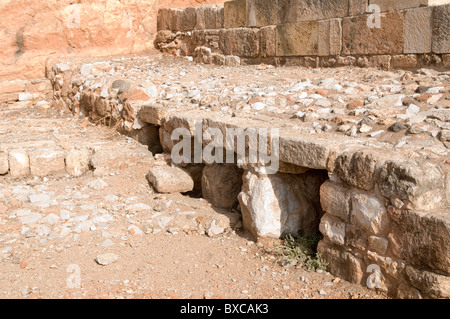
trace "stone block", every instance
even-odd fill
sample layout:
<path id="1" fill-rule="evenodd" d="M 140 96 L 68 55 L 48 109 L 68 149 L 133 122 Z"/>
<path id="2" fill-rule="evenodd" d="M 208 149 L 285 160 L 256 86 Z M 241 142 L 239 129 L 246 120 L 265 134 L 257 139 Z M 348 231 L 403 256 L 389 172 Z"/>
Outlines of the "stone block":
<path id="1" fill-rule="evenodd" d="M 350 218 L 351 205 L 350 194 L 349 189 L 342 185 L 337 184 L 330 181 L 327 181 L 321 186 L 320 191 L 320 200 L 322 208 L 325 212 L 329 214 L 337 217 L 341 219 L 342 221 L 349 222 Z"/>
<path id="2" fill-rule="evenodd" d="M 420 270 L 410 266 L 406 266 L 405 273 L 407 279 L 411 284 L 418 289 L 425 295 L 430 298 L 438 299 L 441 298 L 446 299 L 450 298 L 450 276 L 444 276 L 431 272 Z"/>
<path id="3" fill-rule="evenodd" d="M 231 164 L 217 164 L 213 165 L 206 165 L 204 169 L 201 181 L 202 187 L 202 197 L 207 200 L 214 206 L 220 208 L 230 209 L 237 203 L 237 199 L 242 187 L 242 170 L 236 166 Z"/>
<path id="4" fill-rule="evenodd" d="M 236 28 L 232 29 L 221 29 L 219 37 L 220 39 L 219 47 L 222 52 L 226 55 L 232 55 L 242 57 L 258 57 L 260 50 L 260 38 L 258 29 L 250 28 Z"/>
<path id="5" fill-rule="evenodd" d="M 370 190 L 373 188 L 375 181 L 375 167 L 378 159 L 372 153 L 365 151 L 361 151 L 353 153 L 348 152 L 344 153 L 337 158 L 335 164 L 335 171 L 339 178 L 340 178 L 345 182 L 353 186 L 366 190 Z"/>
<path id="6" fill-rule="evenodd" d="M 183 193 L 191 191 L 194 189 L 194 182 L 190 174 L 180 168 L 176 167 L 162 166 L 156 166 L 151 168 L 150 169 L 147 178 L 148 180 L 159 193 L 172 193 L 176 192 Z"/>
<path id="7" fill-rule="evenodd" d="M 433 15 L 433 7 L 426 7 L 424 8 L 420 8 L 408 10 L 405 12 L 404 41 L 404 53 L 427 53 L 431 52 L 432 37 Z"/>
<path id="8" fill-rule="evenodd" d="M 278 1 L 276 0 L 247 0 L 247 26 L 252 27 L 260 27 L 272 25 L 277 25 Z"/>
<path id="9" fill-rule="evenodd" d="M 224 3 L 224 27 L 228 29 L 229 28 L 245 27 L 247 24 L 247 0 L 235 0 L 233 1 L 228 1 Z"/>
<path id="10" fill-rule="evenodd" d="M 390 230 L 390 220 L 385 205 L 384 200 L 379 198 L 374 195 L 360 191 L 353 191 L 351 196 L 352 202 L 352 222 L 362 229 L 371 234 L 387 234 Z"/>
<path id="11" fill-rule="evenodd" d="M 0 175 L 4 175 L 8 173 L 9 169 L 8 154 L 7 152 L 1 152 L 0 150 Z"/>
<path id="12" fill-rule="evenodd" d="M 434 8 L 433 23 L 432 50 L 435 53 L 450 53 L 450 5 L 443 6 L 438 6 Z"/>
<path id="13" fill-rule="evenodd" d="M 380 170 L 379 185 L 382 194 L 388 198 L 395 197 L 408 200 L 413 201 L 428 192 L 444 187 L 444 177 L 442 171 L 439 166 L 428 162 L 421 162 L 421 163 L 411 160 L 391 160 L 384 163 Z"/>
<path id="14" fill-rule="evenodd" d="M 170 30 L 174 30 L 173 25 L 172 27 L 173 17 L 173 10 L 169 8 L 162 8 L 158 10 L 157 25 L 157 31 Z"/>
<path id="15" fill-rule="evenodd" d="M 63 150 L 53 149 L 40 149 L 31 151 L 29 156 L 30 164 L 30 171 L 32 176 L 36 176 L 43 177 L 52 175 L 65 174 L 65 153 Z"/>
<path id="16" fill-rule="evenodd" d="M 413 69 L 417 68 L 418 62 L 417 56 L 413 54 L 409 54 L 411 55 L 396 55 L 392 57 L 392 64 L 393 68 L 406 69 Z"/>
<path id="17" fill-rule="evenodd" d="M 345 244 L 346 224 L 339 219 L 329 214 L 325 214 L 322 218 L 319 227 L 320 232 L 324 235 L 324 237 L 332 243 L 338 244 L 343 246 Z"/>
<path id="18" fill-rule="evenodd" d="M 194 7 L 186 7 L 188 8 L 177 9 L 173 9 L 173 22 L 175 31 L 190 31 L 195 29 L 197 22 L 197 9 Z"/>
<path id="19" fill-rule="evenodd" d="M 196 18 L 197 18 L 195 29 L 199 30 L 210 29 L 218 29 L 223 28 L 223 7 L 215 5 L 206 5 L 195 8 L 197 9 L 197 14 Z"/>
<path id="20" fill-rule="evenodd" d="M 308 0 L 278 0 L 278 23 L 280 24 L 303 21 L 313 21 L 344 17 L 348 16 L 349 10 L 349 0 L 314 0 L 316 1 Z"/>
<path id="21" fill-rule="evenodd" d="M 279 173 L 265 176 L 260 176 L 250 171 L 244 172 L 242 192 L 239 195 L 239 201 L 241 205 L 244 228 L 250 232 L 255 238 L 264 237 L 278 238 L 284 235 L 292 233 L 296 233 L 300 230 L 307 232 L 317 230 L 321 218 L 323 213 L 320 207 L 319 198 L 319 192 L 320 186 L 325 180 L 327 175 L 322 172 L 313 171 L 297 175 Z"/>
<path id="22" fill-rule="evenodd" d="M 306 22 L 300 22 L 277 25 L 276 30 L 276 56 L 297 56 L 318 55 L 319 51 L 319 21 L 308 21 Z"/>
<path id="23" fill-rule="evenodd" d="M 344 250 L 344 248 L 339 246 L 330 244 L 323 240 L 319 242 L 318 248 L 318 252 L 321 256 L 328 264 L 329 272 L 332 274 L 350 282 L 358 284 L 362 284 L 365 276 L 365 264 L 363 260 L 352 255 Z"/>
<path id="24" fill-rule="evenodd" d="M 328 20 L 319 21 L 319 30 L 318 51 L 319 56 L 340 55 L 342 47 L 342 32 L 341 19 L 332 19 Z"/>
<path id="25" fill-rule="evenodd" d="M 443 63 L 445 68 L 450 69 L 450 55 L 448 54 L 446 55 L 444 55 L 443 58 Z"/>
<path id="26" fill-rule="evenodd" d="M 349 0 L 349 16 L 361 15 L 366 13 L 367 11 L 368 5 L 368 1 L 370 0 Z"/>
<path id="27" fill-rule="evenodd" d="M 276 54 L 276 27 L 274 26 L 268 26 L 266 27 L 262 27 L 260 30 L 260 56 L 263 57 L 274 57 Z"/>
<path id="28" fill-rule="evenodd" d="M 82 175 L 89 170 L 89 165 L 92 154 L 92 151 L 88 149 L 72 149 L 67 152 L 66 157 L 66 171 L 72 176 L 77 177 Z"/>
<path id="29" fill-rule="evenodd" d="M 9 153 L 9 163 L 10 175 L 13 177 L 25 177 L 29 175 L 30 173 L 30 163 L 28 153 L 24 150 L 11 150 Z"/>
<path id="30" fill-rule="evenodd" d="M 449 0 L 394 0 L 396 1 L 388 0 L 369 0 L 369 5 L 375 5 L 373 4 L 380 6 L 381 12 L 392 11 L 396 11 L 408 9 L 421 7 L 432 6 L 447 4 L 450 2 Z"/>
<path id="31" fill-rule="evenodd" d="M 90 161 L 90 165 L 97 170 L 98 168 L 113 169 L 119 168 L 121 165 L 125 165 L 131 163 L 136 163 L 146 158 L 152 157 L 151 153 L 143 147 L 142 148 L 128 149 L 101 149 L 95 152 Z"/>
<path id="32" fill-rule="evenodd" d="M 403 52 L 403 44 L 404 38 L 403 34 L 404 26 L 404 14 L 395 12 L 381 14 L 380 19 L 380 28 L 373 27 L 369 27 L 368 22 L 370 15 L 364 15 L 344 18 L 342 27 L 343 31 L 343 55 L 364 55 L 399 54 Z"/>
<path id="33" fill-rule="evenodd" d="M 394 222 L 392 231 L 401 245 L 402 249 L 401 251 L 402 257 L 406 262 L 414 266 L 431 271 L 439 271 L 450 275 L 450 248 L 448 244 L 450 240 L 450 218 L 449 212 L 444 210 L 443 212 L 430 213 L 407 211 L 401 211 L 398 217 Z"/>
<path id="34" fill-rule="evenodd" d="M 280 138 L 280 147 L 279 152 L 280 160 L 289 163 L 313 169 L 327 169 L 327 165 L 330 155 L 334 150 L 328 139 L 322 139 L 314 137 L 303 136 L 281 135 Z"/>
<path id="35" fill-rule="evenodd" d="M 155 125 L 161 125 L 167 113 L 165 109 L 161 107 L 149 105 L 148 106 L 144 106 L 139 110 L 138 114 L 138 118 L 143 122 Z"/>

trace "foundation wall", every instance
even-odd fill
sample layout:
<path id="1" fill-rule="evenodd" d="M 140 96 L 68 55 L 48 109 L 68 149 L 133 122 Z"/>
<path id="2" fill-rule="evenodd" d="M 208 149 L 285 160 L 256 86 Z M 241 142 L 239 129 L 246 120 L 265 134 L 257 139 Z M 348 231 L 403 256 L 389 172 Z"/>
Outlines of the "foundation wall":
<path id="1" fill-rule="evenodd" d="M 448 31 L 450 27 L 450 8 L 449 1 L 380 1 L 358 0 L 326 0 L 313 2 L 305 0 L 236 0 L 225 2 L 224 6 L 203 6 L 195 8 L 171 9 L 160 9 L 158 13 L 158 34 L 155 40 L 155 47 L 161 51 L 179 55 L 193 56 L 200 62 L 224 65 L 264 63 L 278 65 L 291 65 L 311 67 L 330 67 L 350 65 L 388 69 L 394 68 L 411 69 L 426 67 L 449 69 L 450 38 Z"/>

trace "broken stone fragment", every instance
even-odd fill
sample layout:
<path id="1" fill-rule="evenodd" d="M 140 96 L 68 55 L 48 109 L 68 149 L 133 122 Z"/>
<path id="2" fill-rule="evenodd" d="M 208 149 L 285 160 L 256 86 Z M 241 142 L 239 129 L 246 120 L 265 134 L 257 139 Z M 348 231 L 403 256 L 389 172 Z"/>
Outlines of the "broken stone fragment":
<path id="1" fill-rule="evenodd" d="M 177 193 L 175 192 L 183 193 L 191 191 L 194 189 L 194 182 L 191 176 L 187 172 L 182 169 L 177 167 L 161 166 L 157 166 L 150 168 L 147 178 L 148 180 L 159 193 Z"/>
<path id="2" fill-rule="evenodd" d="M 95 261 L 100 265 L 106 266 L 118 260 L 119 256 L 117 254 L 111 253 L 104 253 L 106 254 L 102 254 L 95 257 Z"/>
<path id="3" fill-rule="evenodd" d="M 80 176 L 89 170 L 89 164 L 92 153 L 90 150 L 86 149 L 77 150 L 73 149 L 68 151 L 66 155 L 66 170 L 71 176 L 78 177 Z"/>
<path id="4" fill-rule="evenodd" d="M 9 165 L 10 173 L 12 177 L 24 177 L 29 175 L 30 173 L 30 163 L 28 155 L 26 151 L 22 150 L 13 150 L 9 152 Z"/>

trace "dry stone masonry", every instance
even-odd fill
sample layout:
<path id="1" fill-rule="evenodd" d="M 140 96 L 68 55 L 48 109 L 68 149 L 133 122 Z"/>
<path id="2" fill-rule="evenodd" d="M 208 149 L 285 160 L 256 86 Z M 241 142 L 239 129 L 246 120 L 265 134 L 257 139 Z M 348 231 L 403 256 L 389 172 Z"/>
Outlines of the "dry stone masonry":
<path id="1" fill-rule="evenodd" d="M 151 144 L 160 146 L 147 178 L 159 192 L 189 192 L 197 188 L 214 206 L 229 209 L 237 207 L 242 211 L 243 225 L 255 238 L 276 238 L 299 231 L 320 231 L 324 237 L 317 250 L 329 264 L 331 272 L 351 282 L 365 285 L 373 279 L 374 287 L 403 298 L 427 297 L 448 298 L 448 285 L 450 256 L 448 251 L 449 233 L 450 176 L 448 143 L 449 73 L 428 69 L 390 72 L 355 68 L 308 70 L 291 67 L 274 69 L 266 65 L 216 68 L 209 65 L 193 64 L 186 59 L 160 56 L 154 58 L 136 57 L 101 60 L 92 59 L 56 61 L 48 66 L 48 73 L 54 87 L 54 105 L 114 126 L 138 140 L 144 135 Z M 260 165 L 244 163 L 220 164 L 190 164 L 174 165 L 170 153 L 177 143 L 170 138 L 176 128 L 185 128 L 194 143 L 195 132 L 216 128 L 226 136 L 226 129 L 268 128 L 279 127 L 279 171 L 275 174 L 265 174 Z"/>
<path id="2" fill-rule="evenodd" d="M 449 68 L 450 38 L 450 6 L 448 0 L 425 1 L 329 0 L 312 1 L 304 0 L 235 0 L 225 2 L 224 6 L 217 5 L 185 8 L 181 9 L 160 9 L 158 15 L 158 34 L 155 40 L 155 45 L 159 50 L 179 55 L 193 56 L 199 62 L 223 65 L 250 64 L 297 65 L 311 67 L 332 67 L 350 65 L 365 67 L 414 69 L 420 67 Z"/>
<path id="3" fill-rule="evenodd" d="M 159 10 L 155 47 L 164 52 L 186 57 L 172 57 L 167 55 L 102 58 L 49 59 L 46 68 L 47 81 L 16 83 L 11 81 L 0 84 L 7 112 L 22 112 L 22 117 L 0 126 L 0 175 L 14 179 L 63 175 L 80 176 L 93 169 L 96 177 L 112 174 L 119 167 L 142 162 L 150 167 L 145 178 L 157 193 L 187 193 L 205 198 L 224 217 L 197 223 L 210 238 L 239 223 L 256 239 L 277 238 L 296 232 L 319 232 L 324 236 L 317 248 L 332 273 L 350 282 L 369 286 L 401 298 L 450 298 L 450 144 L 449 1 L 299 0 L 234 0 L 218 5 Z M 278 172 L 268 174 L 268 163 L 251 163 L 248 156 L 239 162 L 237 147 L 226 143 L 227 130 L 279 129 Z M 56 111 L 69 109 L 76 116 L 87 117 L 94 123 L 110 126 L 129 137 L 96 141 L 92 125 L 88 124 L 83 136 L 74 136 L 68 119 L 66 125 L 51 118 L 42 119 L 29 133 L 26 117 L 29 104 Z M 172 136 L 182 128 L 191 147 L 206 148 L 211 140 L 198 141 L 197 132 L 206 137 L 211 128 L 220 133 L 218 154 L 231 152 L 233 160 L 225 164 L 210 162 L 203 152 L 199 161 L 193 151 L 184 163 L 174 163 L 173 152 L 179 146 Z M 176 233 L 181 228 L 171 224 L 172 216 L 156 215 L 151 228 L 159 228 Z M 24 225 L 37 223 L 42 216 L 18 211 L 14 214 Z M 52 105 L 46 103 L 38 92 L 45 95 L 50 84 L 53 91 Z M 97 178 L 87 186 L 100 191 L 106 185 Z M 107 264 L 115 259 L 99 255 L 96 262 Z M 135 225 L 127 230 L 132 234 L 144 232 Z M 268 138 L 259 136 L 253 145 L 261 145 Z M 379 14 L 367 11 L 372 5 L 381 10 Z M 49 228 L 40 228 L 39 234 L 49 235 Z M 26 142 L 16 136 L 19 131 L 26 135 Z M 96 225 L 80 223 L 80 230 Z M 11 132 L 11 124 L 21 128 L 16 133 Z M 251 150 L 249 137 L 244 146 L 247 151 Z M 311 71 L 297 66 L 315 67 Z M 352 66 L 375 68 L 357 69 Z"/>

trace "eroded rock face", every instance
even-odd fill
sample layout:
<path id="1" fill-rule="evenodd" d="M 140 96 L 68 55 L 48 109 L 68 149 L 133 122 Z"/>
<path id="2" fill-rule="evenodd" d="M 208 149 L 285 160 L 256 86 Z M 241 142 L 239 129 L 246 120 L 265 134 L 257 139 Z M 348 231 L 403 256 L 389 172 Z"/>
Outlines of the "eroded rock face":
<path id="1" fill-rule="evenodd" d="M 241 190 L 242 182 L 242 170 L 235 165 L 221 164 L 217 164 L 215 165 L 208 165 L 203 169 L 202 184 L 202 192 L 203 198 L 207 199 L 213 206 L 221 208 L 232 208 L 237 201 L 237 198 Z"/>
<path id="2" fill-rule="evenodd" d="M 271 237 L 278 238 L 285 234 L 294 233 L 300 230 L 306 231 L 317 230 L 320 219 L 323 213 L 320 207 L 319 198 L 319 190 L 321 185 L 326 179 L 326 174 L 321 171 L 310 171 L 304 174 L 300 174 L 296 175 L 279 173 L 273 175 L 261 176 L 250 171 L 245 171 L 243 179 L 243 190 L 239 195 L 239 200 L 242 209 L 243 221 L 244 227 L 256 237 Z"/>

